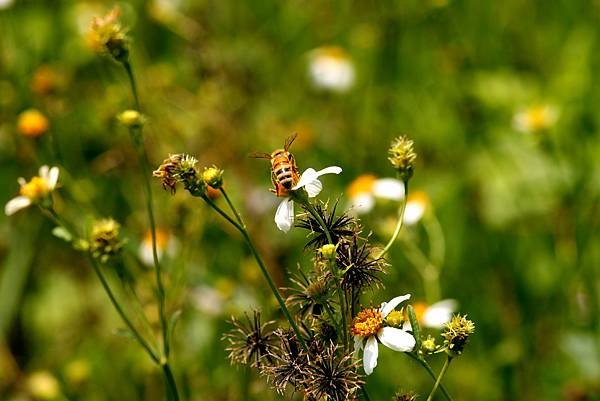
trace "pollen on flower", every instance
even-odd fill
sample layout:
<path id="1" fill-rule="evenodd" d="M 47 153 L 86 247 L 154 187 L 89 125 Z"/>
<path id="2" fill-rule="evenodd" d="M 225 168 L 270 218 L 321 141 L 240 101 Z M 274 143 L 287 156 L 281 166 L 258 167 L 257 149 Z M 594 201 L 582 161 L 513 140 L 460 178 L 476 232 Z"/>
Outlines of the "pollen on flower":
<path id="1" fill-rule="evenodd" d="M 38 199 L 43 197 L 50 192 L 50 188 L 47 181 L 43 178 L 35 176 L 28 182 L 21 186 L 20 191 L 20 195 L 24 196 L 32 200 Z"/>
<path id="2" fill-rule="evenodd" d="M 372 336 L 376 334 L 383 325 L 383 318 L 379 309 L 371 308 L 367 308 L 369 309 L 364 309 L 358 313 L 353 322 L 351 329 L 351 333 L 356 336 L 364 337 L 364 338 Z"/>
<path id="3" fill-rule="evenodd" d="M 386 323 L 390 325 L 390 326 L 397 327 L 401 326 L 402 322 L 405 321 L 404 315 L 403 312 L 394 310 L 387 315 L 386 319 Z"/>

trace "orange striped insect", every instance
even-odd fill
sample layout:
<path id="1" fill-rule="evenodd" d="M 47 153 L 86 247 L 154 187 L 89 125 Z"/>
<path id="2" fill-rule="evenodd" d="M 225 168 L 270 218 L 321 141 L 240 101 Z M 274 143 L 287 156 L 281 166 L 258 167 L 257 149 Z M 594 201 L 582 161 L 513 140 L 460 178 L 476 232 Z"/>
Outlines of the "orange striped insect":
<path id="1" fill-rule="evenodd" d="M 261 153 L 259 152 L 251 154 L 249 157 L 267 159 L 271 161 L 271 178 L 274 188 L 269 190 L 279 197 L 283 197 L 287 196 L 293 187 L 299 181 L 300 177 L 293 154 L 288 151 L 297 136 L 297 132 L 286 138 L 283 149 L 275 149 L 272 153 Z"/>

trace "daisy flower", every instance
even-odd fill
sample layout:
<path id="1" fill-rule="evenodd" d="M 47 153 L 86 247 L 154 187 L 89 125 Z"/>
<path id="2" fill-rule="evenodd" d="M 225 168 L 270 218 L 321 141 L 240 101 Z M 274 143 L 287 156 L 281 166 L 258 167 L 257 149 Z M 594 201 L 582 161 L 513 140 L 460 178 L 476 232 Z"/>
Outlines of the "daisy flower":
<path id="1" fill-rule="evenodd" d="M 333 46 L 324 46 L 311 51 L 309 57 L 309 74 L 314 85 L 318 88 L 329 90 L 336 92 L 344 92 L 351 88 L 355 79 L 355 71 L 354 66 L 349 56 L 342 48 Z"/>
<path id="2" fill-rule="evenodd" d="M 169 256 L 175 254 L 177 247 L 177 240 L 170 232 L 164 229 L 156 228 L 156 239 L 157 255 L 160 260 L 165 252 L 165 250 Z M 152 243 L 152 235 L 151 230 L 147 230 L 141 243 L 138 249 L 138 256 L 143 263 L 148 266 L 154 266 Z"/>
<path id="3" fill-rule="evenodd" d="M 388 326 L 385 325 L 386 319 L 391 312 L 400 304 L 410 298 L 410 294 L 396 297 L 386 303 L 382 303 L 379 308 L 367 308 L 358 313 L 354 320 L 350 330 L 354 337 L 354 341 L 355 353 L 363 348 L 363 366 L 366 374 L 369 376 L 377 365 L 378 353 L 378 341 L 387 347 L 395 351 L 402 352 L 409 352 L 413 350 L 416 342 L 413 336 L 409 333 L 402 329 Z"/>
<path id="4" fill-rule="evenodd" d="M 387 178 L 377 179 L 374 175 L 364 174 L 356 178 L 348 187 L 347 192 L 350 202 L 353 211 L 358 214 L 364 214 L 370 212 L 375 205 L 376 198 L 386 199 L 398 201 L 403 199 L 405 195 L 403 183 L 399 180 L 392 178 Z"/>
<path id="5" fill-rule="evenodd" d="M 28 182 L 23 178 L 19 178 L 18 181 L 20 185 L 20 195 L 10 200 L 5 206 L 5 213 L 8 217 L 18 211 L 38 202 L 45 198 L 55 189 L 59 174 L 58 166 L 50 168 L 45 165 L 40 167 L 39 172 L 39 176 L 35 176 Z"/>
<path id="6" fill-rule="evenodd" d="M 536 105 L 519 111 L 514 115 L 512 123 L 514 129 L 523 133 L 537 133 L 550 128 L 555 124 L 558 118 L 558 112 L 557 108 L 550 105 Z"/>
<path id="7" fill-rule="evenodd" d="M 430 305 L 424 302 L 416 302 L 413 306 L 417 320 L 421 326 L 429 328 L 440 329 L 452 319 L 452 315 L 458 308 L 458 301 L 451 299 L 444 299 L 446 300 L 439 301 Z M 410 330 L 412 329 L 409 321 L 406 318 L 402 328 L 405 330 Z"/>
<path id="8" fill-rule="evenodd" d="M 404 214 L 404 224 L 409 225 L 413 225 L 419 222 L 425 213 L 427 209 L 430 202 L 429 198 L 425 192 L 419 191 L 415 191 L 417 192 L 410 193 L 407 198 L 407 202 Z"/>
<path id="9" fill-rule="evenodd" d="M 336 166 L 330 166 L 319 171 L 309 168 L 304 171 L 297 183 L 291 190 L 292 192 L 304 188 L 310 198 L 317 196 L 322 191 L 322 184 L 318 178 L 325 174 L 337 174 L 341 173 L 342 169 Z M 277 226 L 281 231 L 288 232 L 291 228 L 293 224 L 295 216 L 294 211 L 294 204 L 291 196 L 287 196 L 280 204 L 277 209 L 274 220 Z"/>

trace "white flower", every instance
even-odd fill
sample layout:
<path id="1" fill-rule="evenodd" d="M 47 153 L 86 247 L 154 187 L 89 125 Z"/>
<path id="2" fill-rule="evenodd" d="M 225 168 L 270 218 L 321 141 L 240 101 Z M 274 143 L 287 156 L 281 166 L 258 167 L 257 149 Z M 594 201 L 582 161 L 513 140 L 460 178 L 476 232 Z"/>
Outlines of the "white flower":
<path id="1" fill-rule="evenodd" d="M 9 8 L 13 5 L 14 1 L 15 0 L 0 0 L 0 9 L 5 9 Z"/>
<path id="2" fill-rule="evenodd" d="M 369 376 L 377 365 L 378 353 L 378 340 L 387 347 L 395 351 L 402 352 L 409 352 L 413 350 L 416 342 L 413 336 L 409 333 L 402 329 L 383 325 L 386 317 L 401 303 L 409 299 L 410 293 L 405 295 L 396 297 L 386 303 L 382 303 L 380 308 L 373 308 L 363 309 L 354 319 L 351 331 L 354 336 L 354 340 L 355 354 L 363 348 L 363 366 L 366 374 Z"/>
<path id="3" fill-rule="evenodd" d="M 356 214 L 364 214 L 370 212 L 375 205 L 375 198 L 380 198 L 398 201 L 404 199 L 404 184 L 400 180 L 389 178 L 378 179 L 372 175 L 365 174 L 358 177 L 351 183 L 347 190 L 348 195 L 350 199 L 350 205 Z"/>
<path id="4" fill-rule="evenodd" d="M 534 133 L 543 131 L 553 126 L 558 119 L 558 111 L 556 107 L 549 105 L 537 105 L 521 110 L 514 115 L 512 123 L 514 129 L 523 133 Z"/>
<path id="5" fill-rule="evenodd" d="M 413 304 L 416 318 L 421 326 L 429 328 L 440 329 L 444 327 L 444 325 L 450 321 L 454 312 L 458 309 L 458 301 L 451 299 L 446 299 L 429 305 L 420 302 Z M 409 331 L 413 329 L 407 320 L 403 325 L 402 328 Z"/>
<path id="6" fill-rule="evenodd" d="M 355 76 L 354 65 L 345 51 L 339 47 L 331 46 L 323 46 L 310 52 L 309 73 L 314 85 L 319 88 L 325 89 L 337 92 L 344 92 L 351 88 L 354 82 Z"/>
<path id="7" fill-rule="evenodd" d="M 417 192 L 410 193 L 408 197 L 403 219 L 405 225 L 413 225 L 417 223 L 423 216 L 426 210 L 429 203 L 429 199 L 426 193 L 419 191 L 415 191 Z"/>
<path id="8" fill-rule="evenodd" d="M 314 197 L 318 195 L 322 189 L 322 184 L 318 179 L 321 175 L 328 174 L 337 174 L 341 173 L 342 169 L 336 166 L 330 166 L 319 171 L 309 168 L 302 174 L 298 182 L 292 189 L 293 192 L 304 187 L 309 197 Z M 291 229 L 294 221 L 294 206 L 293 201 L 290 197 L 286 197 L 277 208 L 274 220 L 280 230 L 287 232 Z"/>
<path id="9" fill-rule="evenodd" d="M 50 168 L 45 165 L 40 167 L 39 172 L 39 176 L 35 176 L 28 182 L 23 178 L 19 178 L 18 181 L 20 185 L 20 195 L 10 200 L 5 206 L 5 213 L 8 217 L 20 210 L 25 208 L 45 197 L 55 189 L 59 174 L 58 166 Z"/>
<path id="10" fill-rule="evenodd" d="M 175 237 L 168 231 L 163 229 L 157 228 L 156 231 L 156 243 L 158 260 L 160 260 L 165 252 L 172 257 L 177 251 L 178 243 Z M 143 239 L 138 249 L 138 256 L 145 265 L 150 266 L 154 266 L 153 250 L 152 245 L 152 234 L 149 229 L 145 234 Z"/>

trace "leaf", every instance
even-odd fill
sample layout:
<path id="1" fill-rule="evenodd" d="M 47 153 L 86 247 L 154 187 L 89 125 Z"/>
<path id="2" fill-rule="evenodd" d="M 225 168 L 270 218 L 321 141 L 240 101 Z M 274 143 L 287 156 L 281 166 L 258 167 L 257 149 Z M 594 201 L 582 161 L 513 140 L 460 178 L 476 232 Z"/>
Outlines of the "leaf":
<path id="1" fill-rule="evenodd" d="M 413 308 L 411 304 L 407 306 L 407 311 L 412 330 L 416 343 L 415 346 L 415 351 L 419 351 L 421 347 L 421 342 L 420 327 Z"/>

